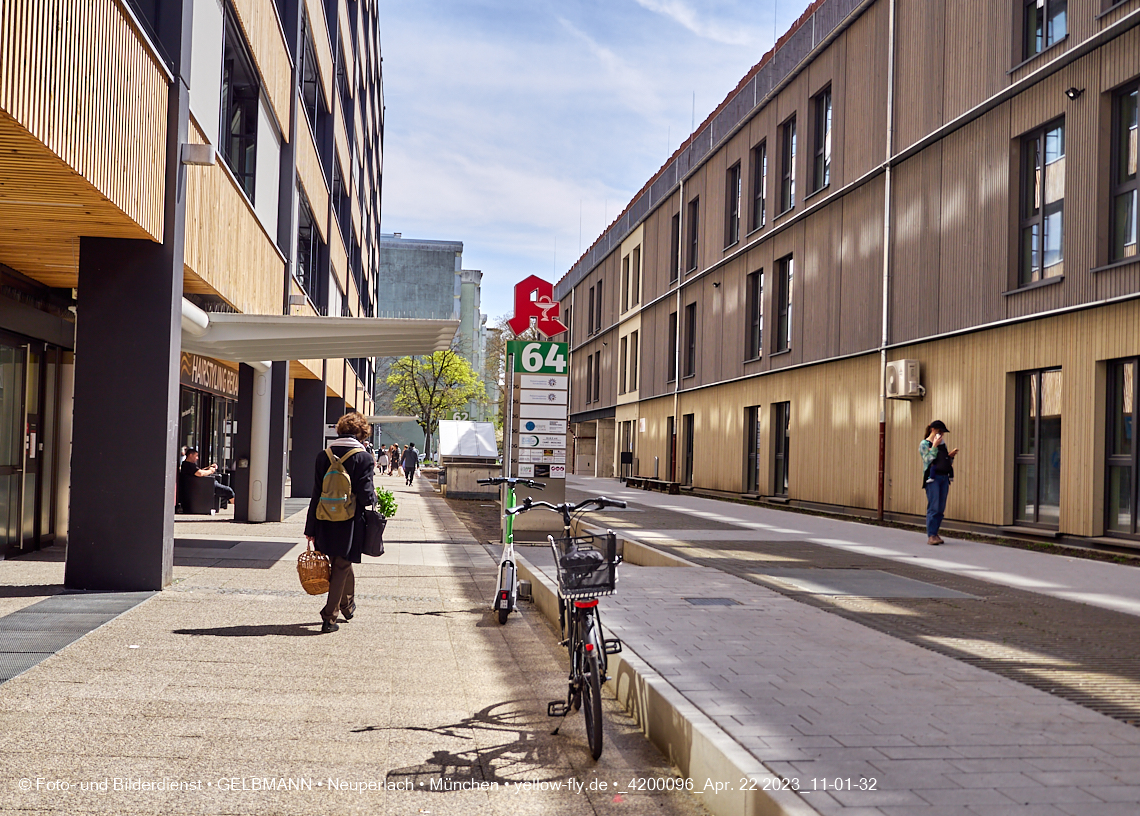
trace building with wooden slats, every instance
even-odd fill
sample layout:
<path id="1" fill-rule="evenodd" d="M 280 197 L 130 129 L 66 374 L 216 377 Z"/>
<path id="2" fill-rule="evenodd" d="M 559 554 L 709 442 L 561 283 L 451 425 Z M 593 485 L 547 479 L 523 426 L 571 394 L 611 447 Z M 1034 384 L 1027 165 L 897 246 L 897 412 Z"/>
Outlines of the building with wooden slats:
<path id="1" fill-rule="evenodd" d="M 617 475 L 623 450 L 634 455 L 631 474 L 780 503 L 913 520 L 926 513 L 919 445 L 931 420 L 944 420 L 959 453 L 947 513 L 950 525 L 1139 546 L 1140 448 L 1135 438 L 1140 357 L 1140 260 L 1137 256 L 1137 95 L 1140 88 L 1140 0 L 902 2 L 898 0 L 817 0 L 659 171 L 557 285 L 555 293 L 569 316 L 572 357 L 571 408 L 577 472 Z"/>
<path id="2" fill-rule="evenodd" d="M 69 587 L 153 590 L 169 584 L 179 447 L 195 446 L 205 462 L 217 462 L 236 493 L 237 519 L 280 520 L 286 495 L 310 496 L 313 461 L 324 445 L 326 426 L 349 409 L 373 414 L 374 354 L 391 353 L 399 333 L 376 319 L 384 119 L 378 3 L 372 0 L 8 0 L 0 5 L 0 551 L 21 552 L 66 537 Z M 448 342 L 447 325 L 409 329 L 419 345 L 399 353 L 424 353 Z"/>

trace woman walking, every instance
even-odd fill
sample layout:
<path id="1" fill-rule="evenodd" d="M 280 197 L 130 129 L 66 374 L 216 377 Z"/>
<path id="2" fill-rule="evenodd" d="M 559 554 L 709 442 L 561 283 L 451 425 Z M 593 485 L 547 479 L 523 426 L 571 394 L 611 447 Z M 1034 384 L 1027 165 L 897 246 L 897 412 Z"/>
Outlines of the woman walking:
<path id="1" fill-rule="evenodd" d="M 338 613 L 347 621 L 352 619 L 356 610 L 354 595 L 355 582 L 353 564 L 360 563 L 364 538 L 363 510 L 374 504 L 376 495 L 374 484 L 375 460 L 362 443 L 371 437 L 371 427 L 361 414 L 353 412 L 342 416 L 335 427 L 339 438 L 332 441 L 328 449 L 321 452 L 316 460 L 315 485 L 306 520 L 305 535 L 315 548 L 329 557 L 331 565 L 327 603 L 321 611 L 322 633 L 336 632 Z M 324 520 L 317 517 L 317 509 L 320 504 L 324 481 L 334 461 L 340 461 L 350 483 L 356 507 L 351 518 L 343 521 Z"/>
<path id="2" fill-rule="evenodd" d="M 927 543 L 931 545 L 939 545 L 945 543 L 938 533 L 944 516 L 949 489 L 954 477 L 953 463 L 959 449 L 948 450 L 944 440 L 949 431 L 945 424 L 940 420 L 936 420 L 926 427 L 926 437 L 920 443 L 920 455 L 924 468 L 923 480 L 928 502 L 926 521 Z"/>
<path id="3" fill-rule="evenodd" d="M 398 469 L 399 464 L 398 460 L 399 456 L 399 449 L 397 444 L 394 443 L 390 445 L 388 450 L 389 464 L 389 475 L 394 475 Z"/>
<path id="4" fill-rule="evenodd" d="M 388 449 L 382 446 L 379 449 L 377 457 L 377 472 L 381 475 L 385 475 L 388 470 Z"/>

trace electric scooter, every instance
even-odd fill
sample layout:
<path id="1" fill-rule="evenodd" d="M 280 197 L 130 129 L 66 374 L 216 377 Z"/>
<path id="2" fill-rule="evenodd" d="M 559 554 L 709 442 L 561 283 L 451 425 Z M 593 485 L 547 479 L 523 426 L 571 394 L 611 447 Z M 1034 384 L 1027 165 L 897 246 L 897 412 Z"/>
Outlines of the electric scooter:
<path id="1" fill-rule="evenodd" d="M 491 607 L 496 612 L 500 624 L 505 624 L 511 611 L 516 608 L 518 584 L 514 548 L 513 531 L 514 517 L 508 513 L 505 520 L 504 537 L 504 547 L 499 566 L 498 583 Z M 477 480 L 477 484 L 492 485 L 507 484 L 506 507 L 514 507 L 516 503 L 515 494 L 516 483 L 540 490 L 547 485 L 527 478 L 511 477 L 493 477 Z"/>

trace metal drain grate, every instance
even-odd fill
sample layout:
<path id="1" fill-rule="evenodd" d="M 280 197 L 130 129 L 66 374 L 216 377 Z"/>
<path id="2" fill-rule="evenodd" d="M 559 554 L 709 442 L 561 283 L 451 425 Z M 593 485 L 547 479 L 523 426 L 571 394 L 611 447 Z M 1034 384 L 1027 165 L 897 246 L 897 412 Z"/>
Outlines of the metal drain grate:
<path id="1" fill-rule="evenodd" d="M 741 605 L 740 602 L 730 598 L 685 598 L 684 600 L 695 606 L 728 606 Z"/>

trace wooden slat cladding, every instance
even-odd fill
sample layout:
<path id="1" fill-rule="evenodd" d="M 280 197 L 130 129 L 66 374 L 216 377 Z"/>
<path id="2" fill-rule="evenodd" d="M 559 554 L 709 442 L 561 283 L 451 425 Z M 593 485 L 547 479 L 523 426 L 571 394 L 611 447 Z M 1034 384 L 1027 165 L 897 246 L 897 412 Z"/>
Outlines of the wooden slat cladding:
<path id="1" fill-rule="evenodd" d="M 889 315 L 890 319 L 889 339 L 901 342 L 930 333 L 940 311 L 941 215 L 942 143 L 936 143 L 901 165 L 894 172 L 892 192 L 893 196 L 890 299 Z"/>
<path id="2" fill-rule="evenodd" d="M 280 127 L 281 137 L 285 142 L 289 141 L 290 106 L 292 99 L 292 63 L 277 16 L 274 0 L 232 0 L 235 12 L 251 51 L 256 66 L 261 76 L 269 100 Z"/>
<path id="3" fill-rule="evenodd" d="M 348 140 L 346 126 L 343 116 L 341 104 L 334 104 L 333 109 L 335 155 L 334 160 L 339 160 L 341 181 L 347 192 L 351 181 L 352 156 Z"/>
<path id="4" fill-rule="evenodd" d="M 243 314 L 281 314 L 285 260 L 221 161 L 212 166 L 186 166 L 186 222 L 184 263 L 214 291 Z M 200 144 L 205 143 L 204 135 L 192 126 L 191 141 Z"/>
<path id="5" fill-rule="evenodd" d="M 881 163 L 886 156 L 887 98 L 888 13 L 887 2 L 877 2 L 855 21 L 845 33 L 846 65 L 843 142 L 835 150 L 843 153 L 843 165 L 847 181 L 857 179 Z M 805 115 L 801 120 L 800 133 L 806 135 L 809 118 Z M 807 151 L 801 149 L 801 153 L 806 157 Z"/>
<path id="6" fill-rule="evenodd" d="M 6 0 L 0 7 L 0 107 L 153 238 L 162 241 L 165 175 L 168 78 L 132 24 L 113 0 L 58 0 L 49 4 L 32 0 Z"/>
<path id="7" fill-rule="evenodd" d="M 339 226 L 335 218 L 330 218 L 329 240 L 328 245 L 332 271 L 342 290 L 347 291 L 348 265 L 347 254 Z"/>
<path id="8" fill-rule="evenodd" d="M 945 53 L 945 27 L 947 3 L 943 0 L 913 0 L 896 5 L 897 14 L 895 113 L 895 147 L 896 152 L 912 145 L 943 124 Z"/>
<path id="9" fill-rule="evenodd" d="M 328 238 L 329 199 L 330 194 L 312 134 L 306 122 L 303 118 L 298 124 L 298 133 L 296 149 L 297 163 L 297 174 L 309 204 L 321 237 L 327 244 Z"/>
<path id="10" fill-rule="evenodd" d="M 1009 85 L 1010 77 L 1007 72 L 1016 61 L 1012 57 L 1013 28 L 1015 13 L 1014 4 L 984 0 L 956 0 L 945 4 L 945 64 L 946 80 L 942 84 L 945 93 L 943 107 L 944 121 L 951 121 Z"/>
<path id="11" fill-rule="evenodd" d="M 332 45 L 322 4 L 322 0 L 304 0 L 306 16 L 309 22 L 317 61 L 317 66 L 326 105 L 330 110 L 333 103 L 333 86 L 335 79 L 335 65 L 332 50 Z"/>

